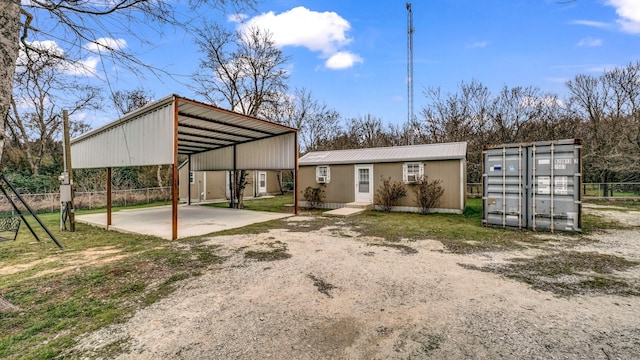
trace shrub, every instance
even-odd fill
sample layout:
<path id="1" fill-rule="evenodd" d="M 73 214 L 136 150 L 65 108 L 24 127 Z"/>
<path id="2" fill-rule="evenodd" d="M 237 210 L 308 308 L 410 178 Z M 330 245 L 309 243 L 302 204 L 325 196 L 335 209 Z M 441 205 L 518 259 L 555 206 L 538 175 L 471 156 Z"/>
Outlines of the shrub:
<path id="1" fill-rule="evenodd" d="M 421 208 L 421 213 L 425 215 L 428 214 L 429 210 L 436 207 L 439 203 L 440 199 L 444 192 L 444 189 L 440 185 L 442 181 L 440 180 L 429 181 L 427 176 L 424 176 L 417 182 L 413 188 L 413 190 L 416 196 L 416 204 Z"/>
<path id="2" fill-rule="evenodd" d="M 391 178 L 385 179 L 381 176 L 381 185 L 377 190 L 375 194 L 375 203 L 381 207 L 383 211 L 390 212 L 392 208 L 397 205 L 400 199 L 406 196 L 406 190 L 403 183 L 397 180 L 392 181 Z"/>
<path id="3" fill-rule="evenodd" d="M 307 202 L 307 208 L 313 209 L 320 208 L 324 201 L 324 190 L 322 186 L 318 188 L 313 188 L 309 186 L 304 190 L 303 195 L 304 200 Z"/>

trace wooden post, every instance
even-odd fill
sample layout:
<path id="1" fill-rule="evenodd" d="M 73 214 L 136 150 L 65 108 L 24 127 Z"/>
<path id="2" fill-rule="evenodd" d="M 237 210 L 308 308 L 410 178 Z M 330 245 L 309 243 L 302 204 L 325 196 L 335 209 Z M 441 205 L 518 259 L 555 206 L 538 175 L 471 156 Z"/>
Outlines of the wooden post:
<path id="1" fill-rule="evenodd" d="M 112 193 L 111 189 L 112 183 L 112 171 L 111 167 L 107 167 L 106 170 L 107 183 L 106 186 L 107 208 L 107 230 L 112 224 Z"/>
<path id="2" fill-rule="evenodd" d="M 67 110 L 63 110 L 63 132 L 65 151 L 65 159 L 64 159 L 68 173 L 68 177 L 70 190 L 70 200 L 67 206 L 68 215 L 69 219 L 69 230 L 74 233 L 75 229 L 75 211 L 73 197 L 73 173 L 71 159 L 70 131 L 69 119 Z"/>

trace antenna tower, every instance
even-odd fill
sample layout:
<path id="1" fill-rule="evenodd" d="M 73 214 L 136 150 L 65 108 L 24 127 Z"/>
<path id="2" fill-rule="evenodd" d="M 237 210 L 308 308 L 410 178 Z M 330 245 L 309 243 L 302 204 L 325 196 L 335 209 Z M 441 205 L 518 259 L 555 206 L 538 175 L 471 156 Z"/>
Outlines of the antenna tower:
<path id="1" fill-rule="evenodd" d="M 407 15 L 407 80 L 408 102 L 408 122 L 410 125 L 413 120 L 414 116 L 414 109 L 413 111 L 414 103 L 413 75 L 413 35 L 414 31 L 413 22 L 413 15 L 411 5 L 411 3 L 406 3 Z"/>

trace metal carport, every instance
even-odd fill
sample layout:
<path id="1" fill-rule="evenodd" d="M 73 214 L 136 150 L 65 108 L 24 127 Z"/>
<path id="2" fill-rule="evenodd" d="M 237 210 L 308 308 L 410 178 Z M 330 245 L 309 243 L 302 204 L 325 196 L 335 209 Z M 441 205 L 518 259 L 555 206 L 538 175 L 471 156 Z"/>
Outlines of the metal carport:
<path id="1" fill-rule="evenodd" d="M 236 171 L 240 169 L 271 170 L 294 169 L 294 202 L 296 215 L 298 211 L 297 204 L 298 148 L 297 129 L 247 116 L 192 100 L 174 94 L 140 108 L 109 124 L 81 135 L 71 140 L 71 152 L 74 168 L 107 168 L 107 226 L 111 225 L 111 171 L 112 167 L 163 165 L 168 164 L 172 166 L 172 239 L 178 239 L 178 154 L 189 156 L 190 171 Z"/>

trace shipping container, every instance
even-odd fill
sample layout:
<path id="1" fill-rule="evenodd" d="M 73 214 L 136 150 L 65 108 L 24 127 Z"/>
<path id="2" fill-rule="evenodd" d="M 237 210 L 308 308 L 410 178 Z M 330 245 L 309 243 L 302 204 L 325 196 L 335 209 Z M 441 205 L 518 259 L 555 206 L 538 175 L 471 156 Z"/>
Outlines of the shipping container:
<path id="1" fill-rule="evenodd" d="M 582 142 L 578 139 L 486 146 L 483 151 L 483 224 L 508 228 L 554 231 L 581 231 L 581 199 L 582 167 Z"/>

